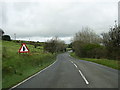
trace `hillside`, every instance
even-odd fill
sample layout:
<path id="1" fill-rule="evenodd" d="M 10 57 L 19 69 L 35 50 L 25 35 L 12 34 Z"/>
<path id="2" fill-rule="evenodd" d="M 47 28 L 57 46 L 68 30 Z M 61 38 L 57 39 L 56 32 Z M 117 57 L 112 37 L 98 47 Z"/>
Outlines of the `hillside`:
<path id="1" fill-rule="evenodd" d="M 3 88 L 9 88 L 21 81 L 25 79 L 35 73 L 46 67 L 55 61 L 55 59 L 56 55 L 54 54 L 52 55 L 51 53 L 47 53 L 43 51 L 43 46 L 39 46 L 36 48 L 32 45 L 27 44 L 27 46 L 30 50 L 30 53 L 26 54 L 25 53 L 21 54 L 18 53 L 19 48 L 21 47 L 21 43 L 16 42 L 12 41 L 3 41 L 2 44 L 2 52 L 3 50 L 2 59 L 2 68 L 3 76 L 2 74 L 3 78 L 2 76 L 3 81 L 2 82 Z"/>

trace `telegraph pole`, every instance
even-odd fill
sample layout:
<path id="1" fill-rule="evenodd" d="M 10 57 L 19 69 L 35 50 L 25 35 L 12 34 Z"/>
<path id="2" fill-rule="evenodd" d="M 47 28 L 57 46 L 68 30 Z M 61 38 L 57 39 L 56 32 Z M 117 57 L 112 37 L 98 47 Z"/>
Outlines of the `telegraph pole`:
<path id="1" fill-rule="evenodd" d="M 120 0 L 118 3 L 118 26 L 120 26 Z"/>
<path id="2" fill-rule="evenodd" d="M 117 28 L 117 20 L 115 20 L 115 28 Z"/>
<path id="3" fill-rule="evenodd" d="M 14 33 L 14 37 L 16 41 L 16 33 Z"/>

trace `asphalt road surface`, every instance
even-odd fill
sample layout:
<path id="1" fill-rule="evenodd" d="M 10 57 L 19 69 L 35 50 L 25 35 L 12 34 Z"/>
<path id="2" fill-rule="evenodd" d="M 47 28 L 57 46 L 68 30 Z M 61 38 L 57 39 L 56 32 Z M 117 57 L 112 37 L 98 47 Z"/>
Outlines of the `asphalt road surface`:
<path id="1" fill-rule="evenodd" d="M 35 76 L 21 84 L 13 88 L 118 88 L 118 71 L 114 69 L 106 67 L 106 66 L 101 65 L 86 61 L 80 60 L 78 60 L 70 56 L 69 57 L 69 53 L 62 53 L 64 54 L 59 54 L 55 63 L 48 68 L 44 70 Z"/>

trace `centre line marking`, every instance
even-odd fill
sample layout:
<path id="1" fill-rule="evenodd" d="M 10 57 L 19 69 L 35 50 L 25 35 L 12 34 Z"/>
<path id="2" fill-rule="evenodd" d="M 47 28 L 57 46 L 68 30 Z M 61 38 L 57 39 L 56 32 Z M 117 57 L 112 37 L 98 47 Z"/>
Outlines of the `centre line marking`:
<path id="1" fill-rule="evenodd" d="M 79 69 L 80 76 L 81 75 L 84 80 L 86 84 L 90 84 L 89 83 L 85 77 Z M 72 61 L 70 62 L 74 64 L 74 66 L 78 69 L 77 65 L 72 62 L 74 61 Z"/>
<path id="2" fill-rule="evenodd" d="M 86 84 L 90 84 L 89 83 L 85 77 L 79 69 L 80 76 L 81 75 L 84 80 Z M 74 64 L 72 60 L 71 63 L 73 63 L 76 68 L 78 69 L 77 65 L 75 63 Z"/>
<path id="3" fill-rule="evenodd" d="M 74 65 L 77 69 L 77 65 L 75 64 Z"/>
<path id="4" fill-rule="evenodd" d="M 73 63 L 73 61 L 70 62 Z"/>
<path id="5" fill-rule="evenodd" d="M 89 83 L 85 77 L 79 69 L 79 72 L 84 80 L 85 80 L 86 84 L 90 84 Z"/>

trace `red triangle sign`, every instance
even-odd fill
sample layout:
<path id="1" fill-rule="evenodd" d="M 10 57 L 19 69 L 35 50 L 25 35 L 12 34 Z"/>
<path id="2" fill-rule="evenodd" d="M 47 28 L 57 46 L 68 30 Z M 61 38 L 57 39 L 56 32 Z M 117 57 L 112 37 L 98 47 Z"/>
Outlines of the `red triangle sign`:
<path id="1" fill-rule="evenodd" d="M 21 53 L 29 53 L 30 52 L 28 48 L 25 43 L 22 43 L 22 45 L 19 50 L 18 52 Z"/>

